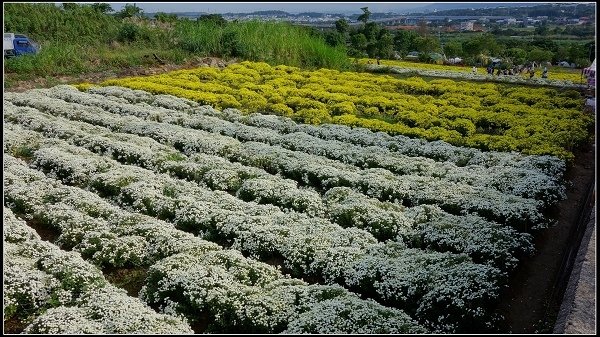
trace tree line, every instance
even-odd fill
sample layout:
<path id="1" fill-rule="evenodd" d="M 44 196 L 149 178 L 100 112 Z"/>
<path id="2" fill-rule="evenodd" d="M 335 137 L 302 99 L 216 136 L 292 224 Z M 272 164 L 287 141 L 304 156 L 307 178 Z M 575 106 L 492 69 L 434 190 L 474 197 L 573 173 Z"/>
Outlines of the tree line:
<path id="1" fill-rule="evenodd" d="M 584 43 L 575 41 L 559 43 L 541 34 L 530 39 L 514 38 L 488 32 L 471 34 L 467 37 L 457 37 L 441 43 L 439 35 L 431 31 L 424 21 L 419 24 L 416 30 L 403 30 L 391 31 L 376 22 L 370 21 L 371 13 L 367 7 L 362 7 L 363 12 L 357 19 L 362 23 L 358 26 L 352 27 L 347 20 L 341 19 L 335 22 L 335 29 L 323 32 L 326 42 L 332 46 L 343 45 L 347 47 L 349 57 L 365 57 L 387 59 L 404 57 L 411 52 L 418 52 L 420 61 L 433 61 L 432 53 L 440 53 L 449 58 L 461 57 L 467 64 L 482 65 L 487 63 L 490 58 L 495 57 L 504 59 L 506 63 L 521 64 L 532 61 L 557 63 L 563 61 L 574 63 L 580 67 L 587 66 L 595 56 L 595 42 Z"/>

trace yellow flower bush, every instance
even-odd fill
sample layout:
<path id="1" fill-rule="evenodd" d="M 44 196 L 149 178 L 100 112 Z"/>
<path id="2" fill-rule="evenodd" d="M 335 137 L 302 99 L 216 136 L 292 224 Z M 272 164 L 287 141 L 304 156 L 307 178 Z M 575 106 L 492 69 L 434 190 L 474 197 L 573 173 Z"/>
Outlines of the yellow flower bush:
<path id="1" fill-rule="evenodd" d="M 219 108 L 237 108 L 246 113 L 267 112 L 290 117 L 298 121 L 312 124 L 336 123 L 432 140 L 444 140 L 454 145 L 469 146 L 485 150 L 518 151 L 528 154 L 553 154 L 565 159 L 572 159 L 572 149 L 587 139 L 588 131 L 593 124 L 593 118 L 582 113 L 583 100 L 577 91 L 547 88 L 437 79 L 428 82 L 419 77 L 399 79 L 386 75 L 338 71 L 327 69 L 312 71 L 282 65 L 273 67 L 265 63 L 245 61 L 222 69 L 205 67 L 189 70 L 180 70 L 160 75 L 116 79 L 105 81 L 100 85 L 115 85 L 182 97 Z"/>

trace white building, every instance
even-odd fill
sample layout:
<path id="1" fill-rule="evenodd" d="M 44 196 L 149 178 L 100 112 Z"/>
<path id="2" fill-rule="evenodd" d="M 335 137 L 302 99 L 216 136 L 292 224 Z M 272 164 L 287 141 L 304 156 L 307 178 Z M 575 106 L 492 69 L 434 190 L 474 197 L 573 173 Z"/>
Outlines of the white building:
<path id="1" fill-rule="evenodd" d="M 463 31 L 473 31 L 474 29 L 474 23 L 470 21 L 465 21 L 467 22 L 461 22 L 460 25 L 460 30 Z"/>

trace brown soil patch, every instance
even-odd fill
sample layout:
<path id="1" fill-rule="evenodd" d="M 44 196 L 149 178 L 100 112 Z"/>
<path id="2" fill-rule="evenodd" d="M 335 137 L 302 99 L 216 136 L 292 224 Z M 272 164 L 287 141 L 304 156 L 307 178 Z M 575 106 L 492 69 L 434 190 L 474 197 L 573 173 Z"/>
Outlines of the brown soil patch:
<path id="1" fill-rule="evenodd" d="M 19 319 L 14 316 L 4 321 L 3 332 L 5 334 L 18 334 L 22 333 L 25 328 L 26 328 L 28 324 L 24 323 L 22 323 Z"/>
<path id="2" fill-rule="evenodd" d="M 138 297 L 140 291 L 144 284 L 148 269 L 147 267 L 140 267 L 136 268 L 105 268 L 103 271 L 106 279 L 113 285 L 126 290 L 129 296 Z"/>
<path id="3" fill-rule="evenodd" d="M 33 219 L 31 220 L 27 220 L 26 223 L 29 227 L 33 228 L 40 236 L 42 240 L 47 241 L 53 243 L 57 240 L 60 235 L 59 231 L 53 228 L 48 225 L 44 224 L 37 219 Z"/>

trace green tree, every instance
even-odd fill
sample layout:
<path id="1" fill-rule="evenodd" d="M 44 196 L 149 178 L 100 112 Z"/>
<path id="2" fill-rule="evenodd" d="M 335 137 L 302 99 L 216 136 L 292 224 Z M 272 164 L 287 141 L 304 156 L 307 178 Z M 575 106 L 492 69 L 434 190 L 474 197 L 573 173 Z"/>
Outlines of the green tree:
<path id="1" fill-rule="evenodd" d="M 162 12 L 157 12 L 154 17 L 157 21 L 166 23 L 169 22 L 176 22 L 178 19 L 177 15 L 173 13 L 169 13 L 169 14 Z"/>
<path id="2" fill-rule="evenodd" d="M 379 37 L 377 41 L 377 56 L 383 59 L 388 59 L 392 58 L 393 53 L 394 49 L 394 39 L 391 33 L 385 30 L 382 30 Z"/>
<path id="3" fill-rule="evenodd" d="M 68 2 L 70 3 L 62 3 L 62 8 L 65 10 L 74 10 L 80 7 L 79 6 L 77 3 Z"/>
<path id="4" fill-rule="evenodd" d="M 548 27 L 546 23 L 543 23 L 539 25 L 534 29 L 535 34 L 540 35 L 547 35 L 549 32 Z"/>
<path id="5" fill-rule="evenodd" d="M 324 34 L 325 40 L 327 44 L 333 47 L 340 45 L 345 46 L 346 44 L 346 40 L 343 34 L 337 31 L 329 31 Z"/>
<path id="6" fill-rule="evenodd" d="M 127 18 L 136 16 L 140 16 L 143 14 L 143 10 L 135 5 L 125 4 L 124 8 L 119 12 L 117 13 L 117 17 L 122 18 Z"/>
<path id="7" fill-rule="evenodd" d="M 408 31 L 400 30 L 395 33 L 394 38 L 394 46 L 395 50 L 399 52 L 401 56 L 404 56 L 408 53 L 416 49 L 416 44 L 415 42 L 418 35 L 412 31 Z"/>
<path id="8" fill-rule="evenodd" d="M 114 11 L 110 4 L 106 3 L 95 3 L 91 5 L 92 8 L 101 13 L 102 13 L 106 14 Z"/>
<path id="9" fill-rule="evenodd" d="M 417 47 L 417 51 L 421 52 L 419 53 L 430 54 L 428 53 L 439 51 L 440 47 L 440 45 L 439 41 L 436 37 L 430 36 L 426 36 L 424 37 L 420 36 L 418 37 L 417 37 L 415 42 Z"/>
<path id="10" fill-rule="evenodd" d="M 462 45 L 462 49 L 465 56 L 470 57 L 476 57 L 480 55 L 495 56 L 499 54 L 502 48 L 497 42 L 495 38 L 492 34 L 486 33 L 464 41 L 463 41 Z"/>
<path id="11" fill-rule="evenodd" d="M 454 40 L 449 42 L 444 45 L 444 54 L 448 57 L 452 57 L 463 56 L 462 44 L 458 41 Z"/>
<path id="12" fill-rule="evenodd" d="M 369 7 L 364 7 L 360 9 L 364 12 L 358 18 L 358 20 L 362 22 L 366 25 L 371 15 L 371 13 L 368 8 Z"/>
<path id="13" fill-rule="evenodd" d="M 351 36 L 351 44 L 354 49 L 361 51 L 365 51 L 368 43 L 368 41 L 365 35 L 361 33 L 357 33 Z"/>
<path id="14" fill-rule="evenodd" d="M 377 42 L 374 40 L 376 40 L 379 35 L 379 34 L 382 29 L 380 25 L 379 25 L 375 22 L 370 22 L 366 24 L 365 24 L 362 30 L 362 32 L 366 37 L 369 42 Z"/>
<path id="15" fill-rule="evenodd" d="M 544 62 L 552 60 L 553 54 L 551 51 L 545 50 L 539 49 L 541 48 L 534 47 L 528 52 L 527 56 L 528 60 L 537 62 L 538 63 Z"/>
<path id="16" fill-rule="evenodd" d="M 521 48 L 508 48 L 504 54 L 505 57 L 509 58 L 512 63 L 515 64 L 524 64 L 527 60 L 527 55 L 528 57 L 526 50 L 525 50 Z"/>
<path id="17" fill-rule="evenodd" d="M 584 46 L 579 43 L 571 43 L 568 49 L 568 58 L 570 62 L 575 62 L 575 60 L 580 59 L 588 58 L 588 49 Z"/>
<path id="18" fill-rule="evenodd" d="M 212 22 L 219 26 L 224 26 L 228 23 L 227 22 L 223 17 L 222 15 L 218 14 L 209 14 L 205 15 L 201 15 L 201 16 L 197 18 L 197 22 Z"/>
<path id="19" fill-rule="evenodd" d="M 337 32 L 345 36 L 349 31 L 349 24 L 347 20 L 343 19 L 340 19 L 335 22 L 335 24 Z"/>

